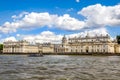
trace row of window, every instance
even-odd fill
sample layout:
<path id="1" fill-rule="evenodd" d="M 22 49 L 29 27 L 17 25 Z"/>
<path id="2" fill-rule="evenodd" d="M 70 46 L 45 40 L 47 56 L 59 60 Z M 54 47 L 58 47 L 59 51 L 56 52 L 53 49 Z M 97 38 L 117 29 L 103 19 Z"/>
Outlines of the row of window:
<path id="1" fill-rule="evenodd" d="M 92 50 L 94 49 L 90 50 L 76 50 L 78 49 L 74 50 L 71 49 L 71 52 L 106 52 L 106 50 L 105 49 L 101 50 L 97 49 L 98 50 Z"/>
<path id="2" fill-rule="evenodd" d="M 96 39 L 92 40 L 90 39 L 88 40 L 70 40 L 67 42 L 85 42 L 92 41 L 90 42 L 97 41 L 108 41 L 108 39 Z"/>
<path id="3" fill-rule="evenodd" d="M 102 45 L 104 46 L 98 45 L 96 46 L 87 46 L 89 48 L 104 48 L 108 46 Z M 70 47 L 73 48 L 86 48 L 86 46 L 75 46 L 77 47 Z"/>
<path id="4" fill-rule="evenodd" d="M 4 52 L 22 52 L 22 50 L 4 50 Z"/>

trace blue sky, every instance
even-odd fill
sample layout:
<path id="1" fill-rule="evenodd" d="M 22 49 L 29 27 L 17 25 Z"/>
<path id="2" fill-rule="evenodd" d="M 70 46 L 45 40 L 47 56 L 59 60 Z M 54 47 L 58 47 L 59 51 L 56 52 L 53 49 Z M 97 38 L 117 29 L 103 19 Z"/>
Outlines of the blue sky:
<path id="1" fill-rule="evenodd" d="M 120 34 L 120 1 L 118 0 L 71 0 L 1 0 L 0 3 L 0 33 L 1 42 L 11 39 L 12 40 L 16 40 L 23 39 L 35 41 L 37 39 L 38 42 L 51 41 L 59 41 L 64 34 L 71 36 L 84 35 L 81 33 L 85 33 L 87 32 L 91 34 L 89 35 L 96 34 L 109 34 L 114 38 L 115 36 Z M 57 36 L 57 40 L 56 38 Z"/>

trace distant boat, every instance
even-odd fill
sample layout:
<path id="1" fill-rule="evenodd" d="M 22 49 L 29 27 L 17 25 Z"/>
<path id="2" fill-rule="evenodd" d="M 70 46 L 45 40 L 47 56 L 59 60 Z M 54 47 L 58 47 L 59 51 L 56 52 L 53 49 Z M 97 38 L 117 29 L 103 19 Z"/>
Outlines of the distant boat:
<path id="1" fill-rule="evenodd" d="M 38 54 L 32 53 L 34 54 L 29 54 L 28 57 L 43 57 L 43 54 Z"/>

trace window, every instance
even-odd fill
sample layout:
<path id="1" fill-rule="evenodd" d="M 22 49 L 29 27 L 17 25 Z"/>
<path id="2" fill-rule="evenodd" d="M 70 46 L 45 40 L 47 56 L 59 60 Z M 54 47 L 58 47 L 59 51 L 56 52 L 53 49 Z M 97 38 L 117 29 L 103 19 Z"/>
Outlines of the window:
<path id="1" fill-rule="evenodd" d="M 66 48 L 66 51 L 68 51 L 68 48 Z"/>
<path id="2" fill-rule="evenodd" d="M 93 52 L 94 52 L 93 48 L 92 51 Z"/>
<path id="3" fill-rule="evenodd" d="M 99 52 L 99 49 L 97 49 L 97 52 Z"/>
<path id="4" fill-rule="evenodd" d="M 76 51 L 77 53 L 77 48 Z"/>
<path id="5" fill-rule="evenodd" d="M 81 52 L 83 52 L 82 49 Z"/>
<path id="6" fill-rule="evenodd" d="M 103 52 L 105 52 L 105 49 L 103 49 Z"/>
<path id="7" fill-rule="evenodd" d="M 96 46 L 99 47 L 99 45 Z"/>

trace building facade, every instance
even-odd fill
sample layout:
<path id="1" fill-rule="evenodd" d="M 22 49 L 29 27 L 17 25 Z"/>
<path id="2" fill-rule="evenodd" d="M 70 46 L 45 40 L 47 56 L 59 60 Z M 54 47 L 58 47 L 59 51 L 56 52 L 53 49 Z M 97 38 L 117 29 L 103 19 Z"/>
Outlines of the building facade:
<path id="1" fill-rule="evenodd" d="M 33 44 L 35 45 L 28 43 L 30 42 L 24 41 L 6 41 L 8 42 L 4 42 L 3 45 L 3 53 L 38 53 L 49 54 L 53 54 L 54 52 L 54 45 L 50 43 L 38 44 Z"/>
<path id="2" fill-rule="evenodd" d="M 120 44 L 115 44 L 115 53 L 120 53 Z"/>
<path id="3" fill-rule="evenodd" d="M 31 45 L 29 42 L 25 41 L 6 41 L 8 42 L 4 42 L 3 45 L 3 53 L 38 53 L 38 47 L 35 45 Z"/>
<path id="4" fill-rule="evenodd" d="M 39 46 L 39 50 L 42 52 L 40 53 L 47 54 L 53 54 L 54 52 L 54 45 L 50 43 L 44 43 L 40 45 Z"/>
<path id="5" fill-rule="evenodd" d="M 109 35 L 102 36 L 104 35 L 97 36 L 97 35 L 93 37 L 90 37 L 88 33 L 85 37 L 76 37 L 67 39 L 65 36 L 63 37 L 61 46 L 60 47 L 56 47 L 57 49 L 56 48 L 57 52 L 56 50 L 57 53 L 61 53 L 61 50 L 58 50 L 62 48 L 63 51 L 62 51 L 64 54 L 69 53 L 73 53 L 71 54 L 78 53 L 120 53 L 120 46 L 115 42 L 114 42 L 111 40 Z"/>
<path id="6" fill-rule="evenodd" d="M 113 41 L 111 40 L 109 35 L 107 35 L 103 36 L 103 35 L 90 37 L 88 33 L 85 37 L 79 37 L 81 36 L 77 37 L 69 38 L 68 39 L 64 36 L 62 39 L 62 43 L 60 44 L 53 44 L 49 43 L 37 44 L 31 45 L 29 42 L 25 41 L 8 41 L 3 43 L 3 53 L 36 53 L 51 54 L 77 54 L 75 53 L 82 54 L 80 53 L 84 54 L 97 53 L 109 53 L 113 54 L 116 53 L 120 53 L 120 44 L 119 44 L 115 41 Z"/>

